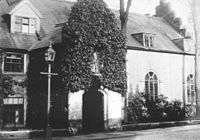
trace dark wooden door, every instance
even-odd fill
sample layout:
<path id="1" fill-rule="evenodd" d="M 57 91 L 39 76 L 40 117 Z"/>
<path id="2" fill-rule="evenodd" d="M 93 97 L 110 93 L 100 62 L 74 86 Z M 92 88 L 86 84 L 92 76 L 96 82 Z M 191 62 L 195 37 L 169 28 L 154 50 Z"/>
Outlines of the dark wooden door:
<path id="1" fill-rule="evenodd" d="M 103 94 L 99 92 L 97 91 L 99 90 L 90 90 L 84 94 L 83 97 L 83 128 L 85 131 L 92 132 L 96 132 L 104 130 L 104 105 Z"/>

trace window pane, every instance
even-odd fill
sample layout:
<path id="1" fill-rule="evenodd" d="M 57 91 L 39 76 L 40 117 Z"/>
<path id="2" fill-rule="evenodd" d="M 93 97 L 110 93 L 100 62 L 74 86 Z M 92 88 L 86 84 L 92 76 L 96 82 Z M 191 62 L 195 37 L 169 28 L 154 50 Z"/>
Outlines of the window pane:
<path id="1" fill-rule="evenodd" d="M 157 77 L 153 72 L 149 72 L 145 77 L 145 91 L 147 95 L 148 93 L 148 98 L 151 100 L 155 100 L 157 98 L 158 94 L 158 81 Z"/>
<path id="2" fill-rule="evenodd" d="M 158 83 L 156 81 L 154 84 L 155 96 L 156 99 L 158 96 Z"/>
<path id="3" fill-rule="evenodd" d="M 35 33 L 36 29 L 36 19 L 30 19 L 30 33 Z"/>
<path id="4" fill-rule="evenodd" d="M 195 103 L 195 92 L 193 90 L 191 93 L 191 103 Z"/>
<path id="5" fill-rule="evenodd" d="M 149 46 L 149 41 L 148 36 L 145 36 L 145 46 Z"/>
<path id="6" fill-rule="evenodd" d="M 23 54 L 13 54 L 10 53 L 6 54 L 4 61 L 4 71 L 7 72 L 23 72 L 24 70 L 24 59 Z"/>
<path id="7" fill-rule="evenodd" d="M 22 18 L 20 17 L 15 17 L 15 31 L 17 32 L 21 32 L 22 30 Z"/>
<path id="8" fill-rule="evenodd" d="M 152 100 L 154 95 L 154 90 L 153 83 L 151 80 L 150 85 L 150 96 Z"/>
<path id="9" fill-rule="evenodd" d="M 29 26 L 27 25 L 22 25 L 22 32 L 24 33 L 28 33 L 29 31 Z"/>
<path id="10" fill-rule="evenodd" d="M 187 78 L 187 89 L 188 103 L 194 103 L 195 101 L 195 90 L 194 79 L 192 74 L 190 74 Z"/>
<path id="11" fill-rule="evenodd" d="M 29 19 L 27 18 L 23 18 L 22 20 L 23 26 L 24 24 L 27 25 L 29 24 Z"/>
<path id="12" fill-rule="evenodd" d="M 146 81 L 145 82 L 145 93 L 148 94 L 149 94 L 149 84 L 148 83 L 150 82 Z"/>
<path id="13" fill-rule="evenodd" d="M 150 37 L 150 41 L 149 39 L 150 43 L 151 48 L 153 45 L 153 37 Z"/>
<path id="14" fill-rule="evenodd" d="M 15 20 L 15 24 L 22 24 L 22 18 L 21 17 L 17 17 L 16 15 Z"/>

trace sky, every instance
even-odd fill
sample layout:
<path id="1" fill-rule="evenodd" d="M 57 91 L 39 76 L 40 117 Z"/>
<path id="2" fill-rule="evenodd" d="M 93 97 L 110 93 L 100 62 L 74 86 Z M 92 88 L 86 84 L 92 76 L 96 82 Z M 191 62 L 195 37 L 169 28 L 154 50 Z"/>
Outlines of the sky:
<path id="1" fill-rule="evenodd" d="M 146 14 L 155 15 L 155 7 L 160 4 L 159 3 L 160 0 L 133 0 L 132 3 L 130 10 L 130 11 L 135 13 Z M 176 16 L 182 18 L 184 24 L 187 26 L 187 23 L 189 19 L 189 13 L 190 9 L 189 7 L 188 0 L 166 0 L 166 2 L 170 2 L 171 8 L 175 13 Z M 119 9 L 119 0 L 104 0 L 108 5 L 111 8 L 115 9 Z M 124 0 L 126 1 L 128 0 Z"/>
<path id="2" fill-rule="evenodd" d="M 170 3 L 171 7 L 171 8 L 175 13 L 176 16 L 181 18 L 183 22 L 183 23 L 182 27 L 186 27 L 189 31 L 191 27 L 190 23 L 189 25 L 191 19 L 190 16 L 190 7 L 188 3 L 188 0 L 165 0 L 165 1 Z M 159 5 L 160 0 L 133 0 L 132 3 L 130 10 L 130 12 L 132 12 L 142 14 L 146 14 L 155 15 L 155 9 L 157 5 Z M 109 8 L 114 9 L 119 9 L 119 4 L 120 0 L 103 0 L 108 4 Z M 125 0 L 125 4 L 127 1 L 128 0 Z M 70 1 L 74 1 L 76 0 L 72 0 Z"/>
<path id="3" fill-rule="evenodd" d="M 175 12 L 175 16 L 181 18 L 183 23 L 182 26 L 182 28 L 186 28 L 187 30 L 187 34 L 193 36 L 193 28 L 191 22 L 191 13 L 190 15 L 191 8 L 189 2 L 189 0 L 165 0 L 165 1 L 170 3 L 171 9 Z M 130 12 L 132 12 L 142 14 L 146 14 L 155 15 L 155 10 L 156 6 L 158 6 L 160 2 L 160 0 L 133 0 L 132 3 L 130 10 Z M 119 1 L 121 0 L 104 0 L 108 5 L 110 8 L 115 9 L 119 9 Z M 127 1 L 128 0 L 125 0 L 125 4 Z"/>

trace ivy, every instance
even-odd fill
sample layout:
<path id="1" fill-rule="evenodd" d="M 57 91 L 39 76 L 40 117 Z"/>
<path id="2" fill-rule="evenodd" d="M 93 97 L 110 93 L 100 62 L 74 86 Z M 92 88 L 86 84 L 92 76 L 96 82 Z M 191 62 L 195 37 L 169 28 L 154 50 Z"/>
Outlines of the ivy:
<path id="1" fill-rule="evenodd" d="M 14 93 L 13 90 L 13 78 L 11 76 L 3 74 L 2 72 L 2 68 L 0 71 L 0 128 L 2 127 L 2 123 L 3 111 L 2 106 L 3 108 L 3 99 Z M 0 50 L 0 64 L 2 64 L 2 62 L 4 55 L 4 51 L 2 50 Z"/>
<path id="2" fill-rule="evenodd" d="M 126 54 L 125 36 L 121 32 L 117 24 L 117 21 L 114 14 L 107 6 L 102 0 L 78 0 L 78 2 L 74 4 L 71 11 L 68 22 L 63 28 L 63 41 L 65 48 L 65 53 L 63 61 L 62 69 L 63 77 L 63 81 L 70 91 L 76 91 L 89 88 L 92 84 L 92 80 L 93 74 L 91 70 L 91 64 L 93 60 L 93 53 L 96 52 L 98 53 L 98 60 L 102 67 L 100 70 L 102 86 L 111 90 L 116 91 L 122 93 L 126 93 L 126 58 L 125 60 Z"/>

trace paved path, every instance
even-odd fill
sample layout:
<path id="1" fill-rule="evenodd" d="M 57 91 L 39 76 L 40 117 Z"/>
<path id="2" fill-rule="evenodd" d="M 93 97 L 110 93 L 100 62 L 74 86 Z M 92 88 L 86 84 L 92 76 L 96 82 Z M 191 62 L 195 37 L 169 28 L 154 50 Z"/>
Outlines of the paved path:
<path id="1" fill-rule="evenodd" d="M 66 137 L 57 137 L 52 139 L 55 140 L 106 140 L 130 140 L 200 140 L 200 125 L 194 125 L 190 126 L 185 126 L 175 127 L 165 128 L 153 129 L 137 131 L 127 131 L 121 132 L 105 133 L 101 133 L 85 135 L 80 136 Z M 31 139 L 34 140 L 42 140 L 40 139 Z"/>

